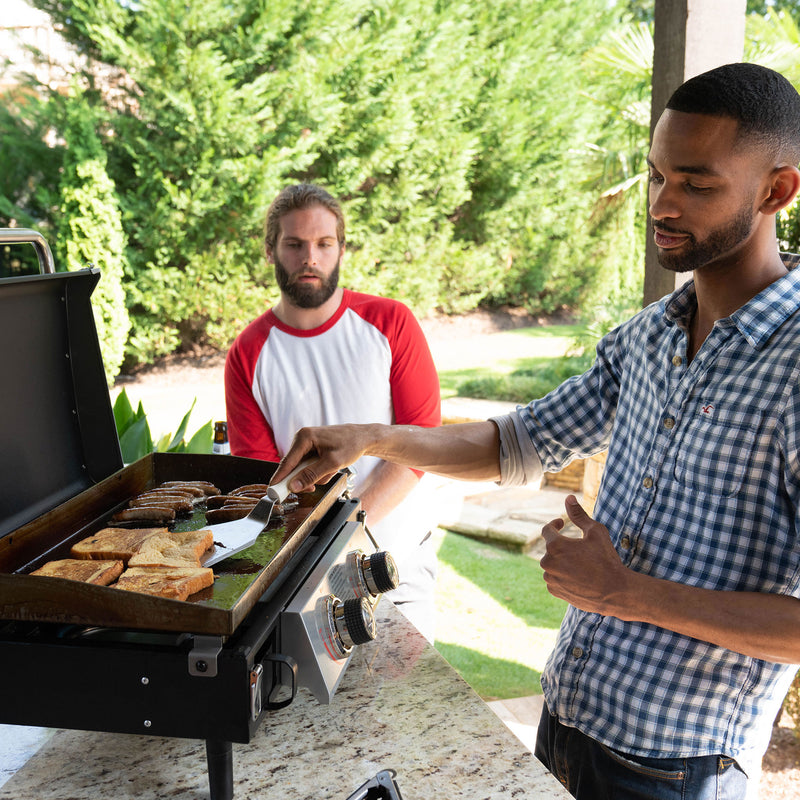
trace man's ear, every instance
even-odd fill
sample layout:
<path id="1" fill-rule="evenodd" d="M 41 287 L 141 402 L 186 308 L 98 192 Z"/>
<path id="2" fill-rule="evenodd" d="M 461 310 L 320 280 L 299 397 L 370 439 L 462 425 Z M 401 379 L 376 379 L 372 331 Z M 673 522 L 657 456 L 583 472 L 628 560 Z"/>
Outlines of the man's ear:
<path id="1" fill-rule="evenodd" d="M 267 262 L 271 264 L 274 264 L 273 252 L 271 248 L 267 247 L 265 249 Z"/>
<path id="2" fill-rule="evenodd" d="M 774 169 L 771 175 L 769 187 L 770 193 L 760 207 L 761 213 L 774 215 L 792 203 L 800 190 L 800 171 L 797 167 L 787 165 Z"/>

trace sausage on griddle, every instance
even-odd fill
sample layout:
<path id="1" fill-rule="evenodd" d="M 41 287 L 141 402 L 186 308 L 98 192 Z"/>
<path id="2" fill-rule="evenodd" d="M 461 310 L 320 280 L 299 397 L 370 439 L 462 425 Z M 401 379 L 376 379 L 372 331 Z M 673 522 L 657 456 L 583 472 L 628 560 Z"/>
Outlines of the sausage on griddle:
<path id="1" fill-rule="evenodd" d="M 214 524 L 236 520 L 247 516 L 251 508 L 244 506 L 234 506 L 215 509 L 207 511 L 206 518 L 208 524 Z"/>
<path id="2" fill-rule="evenodd" d="M 170 508 L 155 506 L 147 506 L 149 507 L 129 508 L 119 511 L 112 517 L 112 521 L 118 522 L 129 521 L 139 521 L 158 522 L 165 523 L 174 521 L 176 514 L 175 510 Z"/>

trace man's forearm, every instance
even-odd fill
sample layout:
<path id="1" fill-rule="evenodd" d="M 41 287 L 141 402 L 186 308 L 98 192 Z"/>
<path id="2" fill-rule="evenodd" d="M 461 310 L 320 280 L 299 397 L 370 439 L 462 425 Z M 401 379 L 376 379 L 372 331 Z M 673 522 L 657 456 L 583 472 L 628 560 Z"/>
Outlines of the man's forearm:
<path id="1" fill-rule="evenodd" d="M 500 480 L 499 455 L 499 438 L 497 427 L 491 422 L 477 422 L 442 426 L 437 428 L 426 428 L 411 426 L 381 426 L 381 430 L 373 439 L 366 454 L 376 456 L 390 462 L 459 480 Z"/>
<path id="2" fill-rule="evenodd" d="M 753 657 L 774 662 L 800 664 L 800 600 L 790 596 L 766 593 L 722 591 L 704 589 L 636 574 L 631 583 L 635 602 L 630 604 L 624 602 L 612 612 L 614 616 L 646 622 Z"/>

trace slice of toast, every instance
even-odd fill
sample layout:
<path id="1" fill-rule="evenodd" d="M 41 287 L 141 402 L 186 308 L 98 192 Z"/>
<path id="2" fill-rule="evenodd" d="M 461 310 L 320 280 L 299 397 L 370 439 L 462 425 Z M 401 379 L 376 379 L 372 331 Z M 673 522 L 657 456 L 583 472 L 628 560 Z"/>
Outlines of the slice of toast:
<path id="1" fill-rule="evenodd" d="M 162 566 L 173 567 L 201 567 L 201 556 L 213 545 L 214 540 L 212 531 L 207 530 L 180 532 L 166 532 L 152 536 L 144 541 L 138 551 L 128 561 L 128 567 Z"/>
<path id="2" fill-rule="evenodd" d="M 38 569 L 30 573 L 34 575 L 56 577 L 104 586 L 111 584 L 122 574 L 124 567 L 122 560 L 96 560 L 74 559 L 61 559 L 48 562 Z"/>
<path id="3" fill-rule="evenodd" d="M 168 529 L 164 527 L 133 529 L 108 527 L 103 529 L 72 546 L 70 554 L 73 558 L 101 560 L 106 559 L 119 559 L 126 563 L 140 548 L 145 541 L 155 535 L 166 533 Z"/>
<path id="4" fill-rule="evenodd" d="M 128 591 L 139 592 L 172 599 L 185 600 L 192 594 L 202 589 L 213 585 L 214 579 L 213 569 L 198 567 L 133 567 L 127 569 L 120 577 L 114 587 Z"/>

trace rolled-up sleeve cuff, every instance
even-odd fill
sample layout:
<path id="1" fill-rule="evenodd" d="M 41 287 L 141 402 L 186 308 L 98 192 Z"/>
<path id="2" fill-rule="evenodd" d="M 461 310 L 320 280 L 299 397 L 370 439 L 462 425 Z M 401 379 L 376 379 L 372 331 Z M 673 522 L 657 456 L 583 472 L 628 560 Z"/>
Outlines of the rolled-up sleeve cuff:
<path id="1" fill-rule="evenodd" d="M 543 473 L 541 461 L 534 447 L 530 442 L 530 438 L 518 413 L 515 411 L 508 414 L 489 418 L 498 428 L 500 441 L 500 470 L 501 478 L 497 483 L 501 486 L 521 486 L 539 479 Z M 521 442 L 527 443 L 525 448 L 521 447 Z"/>

